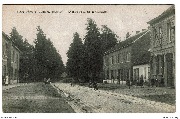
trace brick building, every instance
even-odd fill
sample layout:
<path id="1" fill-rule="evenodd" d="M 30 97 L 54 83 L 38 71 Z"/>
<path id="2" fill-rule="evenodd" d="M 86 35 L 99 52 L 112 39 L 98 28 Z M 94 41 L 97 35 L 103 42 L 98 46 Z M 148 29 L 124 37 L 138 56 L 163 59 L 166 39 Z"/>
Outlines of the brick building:
<path id="1" fill-rule="evenodd" d="M 110 80 L 110 82 L 115 83 L 120 83 L 120 81 L 134 80 L 133 79 L 133 66 L 135 65 L 144 64 L 149 61 L 150 57 L 149 53 L 147 53 L 149 49 L 150 45 L 150 31 L 148 30 L 143 30 L 142 32 L 138 33 L 137 34 L 126 39 L 126 40 L 119 43 L 114 47 L 105 53 L 103 58 L 104 60 L 103 68 L 105 76 L 105 80 Z"/>
<path id="2" fill-rule="evenodd" d="M 19 79 L 19 65 L 20 51 L 14 44 L 12 40 L 3 32 L 2 33 L 2 79 L 4 79 L 7 74 L 9 78 L 9 82 L 10 84 L 17 83 Z"/>
<path id="3" fill-rule="evenodd" d="M 172 6 L 157 17 L 149 21 L 151 33 L 151 46 L 150 50 L 151 54 L 151 73 L 151 78 L 155 78 L 159 81 L 164 85 L 170 87 L 174 87 L 175 85 L 175 7 L 174 5 Z"/>

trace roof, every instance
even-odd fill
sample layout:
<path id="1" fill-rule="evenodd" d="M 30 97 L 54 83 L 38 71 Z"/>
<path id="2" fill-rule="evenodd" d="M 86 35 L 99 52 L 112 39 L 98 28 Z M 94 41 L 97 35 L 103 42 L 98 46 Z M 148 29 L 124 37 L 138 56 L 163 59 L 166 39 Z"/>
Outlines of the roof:
<path id="1" fill-rule="evenodd" d="M 2 31 L 2 36 L 6 37 L 7 38 L 6 41 L 7 39 L 10 40 L 10 37 Z"/>
<path id="2" fill-rule="evenodd" d="M 143 36 L 148 32 L 149 32 L 149 30 L 145 30 L 145 31 L 139 33 L 135 35 L 130 37 L 124 41 L 121 42 L 116 45 L 114 45 L 116 46 L 112 48 L 104 53 L 104 55 L 110 54 L 111 53 L 122 49 L 130 46 Z"/>
<path id="3" fill-rule="evenodd" d="M 145 51 L 147 52 L 141 53 L 136 57 L 136 60 L 135 58 L 133 64 L 134 66 L 138 65 L 149 64 L 150 63 L 151 53 L 149 51 Z"/>
<path id="4" fill-rule="evenodd" d="M 12 41 L 10 37 L 2 31 L 2 36 L 6 37 L 7 38 L 6 41 L 7 39 L 12 42 L 13 47 L 20 52 L 22 51 L 18 50 L 20 49 L 16 47 L 18 46 L 15 46 L 14 41 Z"/>
<path id="5" fill-rule="evenodd" d="M 151 24 L 152 24 L 158 21 L 171 14 L 175 14 L 175 6 L 173 4 L 171 7 L 166 10 L 160 15 L 156 17 L 148 22 L 146 23 Z"/>
<path id="6" fill-rule="evenodd" d="M 150 32 L 147 32 L 146 34 L 141 37 L 133 44 L 132 55 L 132 61 L 133 65 L 139 65 L 148 64 L 150 61 L 151 54 L 149 50 L 150 46 L 151 38 L 150 36 Z"/>

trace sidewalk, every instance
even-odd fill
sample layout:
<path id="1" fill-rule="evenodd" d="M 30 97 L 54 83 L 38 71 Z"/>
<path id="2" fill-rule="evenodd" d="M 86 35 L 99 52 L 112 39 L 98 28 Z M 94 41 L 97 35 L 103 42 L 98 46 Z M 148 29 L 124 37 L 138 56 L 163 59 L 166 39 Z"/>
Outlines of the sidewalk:
<path id="1" fill-rule="evenodd" d="M 7 86 L 3 85 L 2 87 L 2 91 L 11 89 L 11 88 L 20 86 L 27 85 L 27 83 L 17 83 L 15 84 L 10 84 Z"/>

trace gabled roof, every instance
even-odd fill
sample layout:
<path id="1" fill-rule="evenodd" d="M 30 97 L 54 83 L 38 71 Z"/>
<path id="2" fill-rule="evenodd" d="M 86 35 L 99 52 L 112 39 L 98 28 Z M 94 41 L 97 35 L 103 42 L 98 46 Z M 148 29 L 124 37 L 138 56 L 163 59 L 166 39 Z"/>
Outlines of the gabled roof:
<path id="1" fill-rule="evenodd" d="M 150 59 L 151 55 L 149 50 L 150 46 L 151 37 L 150 36 L 150 32 L 148 32 L 140 38 L 134 43 L 132 51 L 133 52 L 132 57 L 133 55 L 132 61 L 133 65 L 136 65 L 149 64 Z"/>
<path id="2" fill-rule="evenodd" d="M 104 53 L 104 55 L 110 54 L 111 53 L 122 49 L 130 46 L 143 36 L 148 32 L 149 32 L 149 30 L 145 30 L 145 31 L 139 33 L 135 35 L 130 37 L 124 41 L 121 42 L 116 45 L 114 46 L 116 47 L 113 47 L 109 50 Z"/>
<path id="3" fill-rule="evenodd" d="M 13 47 L 21 53 L 21 50 L 20 52 L 19 47 L 18 49 L 16 45 L 15 47 L 14 41 L 12 41 L 10 37 L 2 31 L 2 36 L 6 37 L 6 41 L 7 40 L 10 42 L 12 42 Z"/>
<path id="4" fill-rule="evenodd" d="M 2 31 L 2 36 L 6 37 L 8 39 L 5 39 L 10 41 L 10 37 Z"/>
<path id="5" fill-rule="evenodd" d="M 173 4 L 171 7 L 166 10 L 160 15 L 156 17 L 148 22 L 146 23 L 151 24 L 152 24 L 156 22 L 170 14 L 175 14 L 175 6 Z"/>

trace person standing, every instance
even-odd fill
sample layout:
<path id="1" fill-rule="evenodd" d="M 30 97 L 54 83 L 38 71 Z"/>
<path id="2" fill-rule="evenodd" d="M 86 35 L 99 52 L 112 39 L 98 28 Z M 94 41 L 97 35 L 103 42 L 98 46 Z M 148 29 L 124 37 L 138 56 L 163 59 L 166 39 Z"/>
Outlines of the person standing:
<path id="1" fill-rule="evenodd" d="M 143 82 L 144 84 L 143 75 L 141 75 L 140 80 L 140 85 L 142 89 L 143 87 Z"/>
<path id="2" fill-rule="evenodd" d="M 8 75 L 6 75 L 5 80 L 5 86 L 8 86 L 9 82 L 9 78 Z"/>

